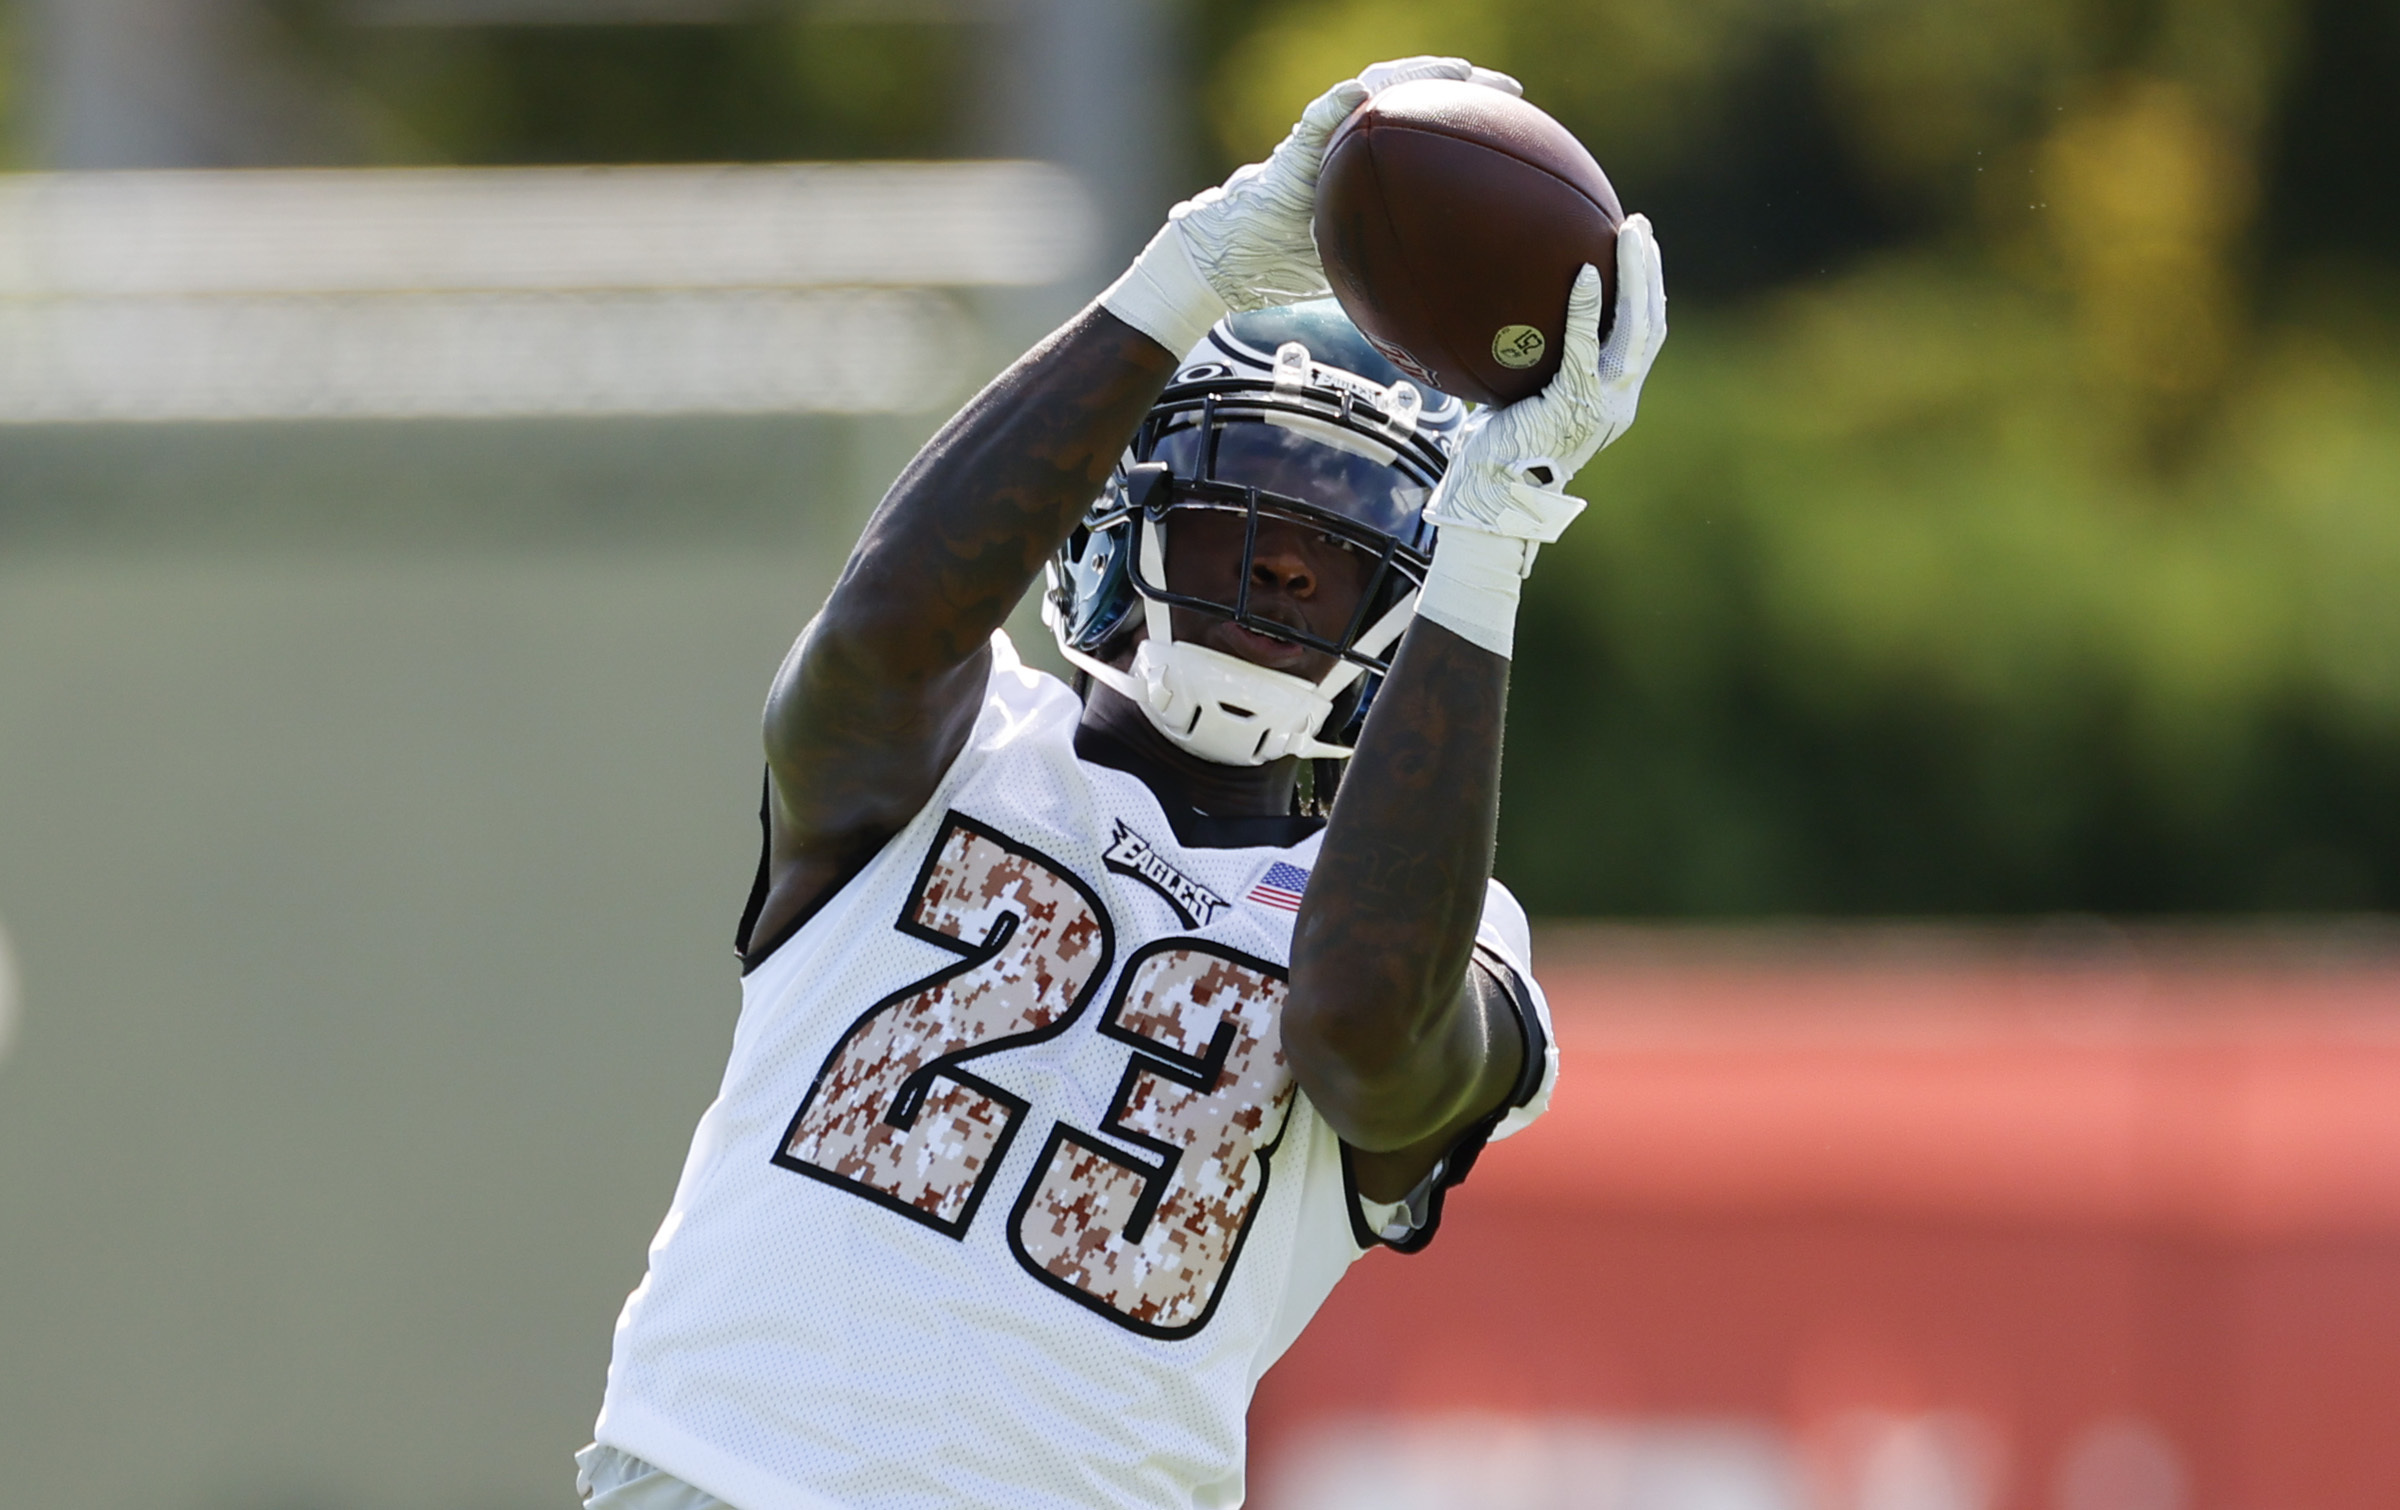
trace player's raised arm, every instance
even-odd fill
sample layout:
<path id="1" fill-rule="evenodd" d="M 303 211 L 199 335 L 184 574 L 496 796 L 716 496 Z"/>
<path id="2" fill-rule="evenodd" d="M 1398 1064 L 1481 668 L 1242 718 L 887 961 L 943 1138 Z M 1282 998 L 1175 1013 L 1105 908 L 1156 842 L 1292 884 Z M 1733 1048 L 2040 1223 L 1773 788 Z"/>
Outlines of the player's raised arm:
<path id="1" fill-rule="evenodd" d="M 1322 275 L 1307 228 L 1323 141 L 1363 91 L 1349 83 L 1320 100 L 1274 155 L 1181 206 L 1128 272 L 1097 301 L 979 392 L 912 460 L 879 506 L 821 612 L 803 633 L 778 675 L 765 716 L 772 791 L 771 887 L 759 931 L 806 910 L 916 813 L 964 743 L 980 703 L 989 663 L 988 641 L 1104 483 L 1123 446 L 1184 352 L 1229 307 L 1249 308 L 1323 291 Z"/>
<path id="2" fill-rule="evenodd" d="M 1584 506 L 1562 490 L 1582 464 L 1631 425 L 1641 384 L 1665 334 L 1663 283 L 1647 220 L 1633 216 L 1618 235 L 1618 300 L 1610 340 L 1601 343 L 1602 280 L 1587 266 L 1571 297 L 1563 368 L 1541 395 L 1472 417 L 1466 440 L 1425 511 L 1441 532 L 1417 613 L 1351 760 L 1296 927 L 1284 1036 L 1296 1072 L 1322 1114 L 1355 1148 L 1389 1156 L 1361 1167 L 1362 1190 L 1392 1200 L 1425 1174 L 1460 1130 L 1498 1107 L 1520 1064 L 1516 1028 L 1493 983 L 1468 969 L 1490 869 L 1497 812 L 1501 733 L 1518 592 L 1541 544 L 1554 540 Z"/>
<path id="3" fill-rule="evenodd" d="M 969 734 L 989 669 L 989 640 L 1108 473 L 1118 449 L 1171 370 L 1172 358 L 1155 342 L 1094 304 L 1026 355 L 969 402 L 917 455 L 880 504 L 821 612 L 802 633 L 775 680 L 764 719 L 771 778 L 770 890 L 754 932 L 771 933 L 824 897 L 920 808 Z"/>
<path id="4" fill-rule="evenodd" d="M 1319 296 L 1327 289 L 1309 225 L 1325 142 L 1370 88 L 1352 79 L 1320 96 L 1273 154 L 1183 204 L 1116 285 L 970 400 L 905 469 L 875 513 L 823 609 L 803 633 L 777 676 L 765 717 L 771 784 L 770 890 L 752 932 L 767 935 L 810 908 L 906 823 L 927 799 L 969 734 L 988 672 L 988 644 L 1048 556 L 1078 521 L 1176 362 L 1228 309 L 1257 309 Z M 1466 75 L 1458 60 L 1422 59 L 1382 67 L 1390 78 Z"/>

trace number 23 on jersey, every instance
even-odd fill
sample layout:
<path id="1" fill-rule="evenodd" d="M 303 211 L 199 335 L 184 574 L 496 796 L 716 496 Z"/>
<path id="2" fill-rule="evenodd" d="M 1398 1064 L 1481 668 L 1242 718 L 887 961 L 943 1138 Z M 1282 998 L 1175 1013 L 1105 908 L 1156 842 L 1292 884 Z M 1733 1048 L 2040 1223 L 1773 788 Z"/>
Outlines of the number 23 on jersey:
<path id="1" fill-rule="evenodd" d="M 1207 1323 L 1254 1215 L 1296 1092 L 1278 1036 L 1286 983 L 1280 967 L 1201 939 L 1154 940 L 1127 961 L 1098 1029 L 1131 1050 L 1119 1087 L 1093 1132 L 1057 1122 L 1009 1216 L 1009 1246 L 1033 1278 L 1123 1325 L 1157 1338 L 1189 1335 Z M 947 816 L 896 926 L 960 956 L 956 962 L 877 1001 L 853 1023 L 825 1061 L 775 1155 L 776 1164 L 842 1188 L 953 1237 L 965 1237 L 1030 1108 L 1027 1102 L 971 1072 L 972 1061 L 1057 1037 L 1080 1017 L 1109 973 L 1113 927 L 1098 897 L 1063 865 L 955 812 Z"/>

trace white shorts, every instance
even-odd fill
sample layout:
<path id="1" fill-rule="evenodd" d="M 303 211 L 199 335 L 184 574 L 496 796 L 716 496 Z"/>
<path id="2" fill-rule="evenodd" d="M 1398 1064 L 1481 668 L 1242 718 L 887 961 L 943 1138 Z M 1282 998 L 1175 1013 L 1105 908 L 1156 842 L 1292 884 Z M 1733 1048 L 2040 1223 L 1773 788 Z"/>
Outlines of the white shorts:
<path id="1" fill-rule="evenodd" d="M 578 1493 L 583 1497 L 585 1510 L 735 1510 L 724 1502 L 645 1461 L 608 1446 L 592 1443 L 576 1454 Z"/>

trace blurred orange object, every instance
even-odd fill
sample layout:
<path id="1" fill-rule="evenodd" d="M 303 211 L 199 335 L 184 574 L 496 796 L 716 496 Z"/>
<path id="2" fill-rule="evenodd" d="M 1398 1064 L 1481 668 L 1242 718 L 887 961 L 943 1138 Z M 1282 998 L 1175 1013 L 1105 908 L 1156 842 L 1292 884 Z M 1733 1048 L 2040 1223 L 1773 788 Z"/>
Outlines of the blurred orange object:
<path id="1" fill-rule="evenodd" d="M 1739 1510 L 2390 1510 L 2400 1493 L 2400 953 L 2382 933 L 2128 936 L 2096 929 L 2066 934 L 1553 934 L 1537 958 L 1557 1014 L 1565 1070 L 1549 1116 L 1484 1158 L 1427 1253 L 1366 1260 L 1260 1389 L 1253 1415 L 1254 1483 L 1267 1510 L 1346 1506 L 1338 1464 L 1407 1452 L 1500 1453 L 1524 1483 L 1484 1505 Z"/>

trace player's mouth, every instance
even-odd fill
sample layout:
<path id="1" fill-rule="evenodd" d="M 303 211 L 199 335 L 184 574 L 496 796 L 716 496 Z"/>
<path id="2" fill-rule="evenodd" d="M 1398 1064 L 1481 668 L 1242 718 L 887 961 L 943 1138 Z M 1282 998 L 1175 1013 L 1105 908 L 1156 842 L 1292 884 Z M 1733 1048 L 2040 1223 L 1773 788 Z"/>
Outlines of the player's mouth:
<path id="1" fill-rule="evenodd" d="M 1230 621 L 1220 621 L 1208 638 L 1215 642 L 1215 648 L 1267 669 L 1292 674 L 1301 674 L 1301 668 L 1315 653 L 1304 646 L 1244 628 Z"/>

